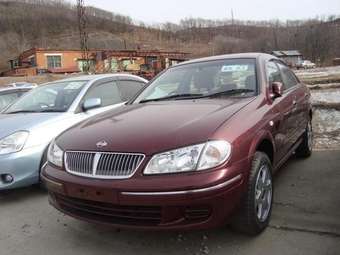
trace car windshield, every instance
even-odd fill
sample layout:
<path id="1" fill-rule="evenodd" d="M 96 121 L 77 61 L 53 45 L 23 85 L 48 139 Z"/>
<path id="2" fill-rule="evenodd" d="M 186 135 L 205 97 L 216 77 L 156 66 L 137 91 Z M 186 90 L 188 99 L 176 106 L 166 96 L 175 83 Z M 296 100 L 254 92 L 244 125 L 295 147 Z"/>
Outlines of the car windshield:
<path id="1" fill-rule="evenodd" d="M 1 95 L 0 93 L 0 111 L 2 110 L 8 105 L 14 101 L 18 98 L 18 94 L 16 93 L 6 93 L 8 94 L 6 94 Z"/>
<path id="2" fill-rule="evenodd" d="M 255 59 L 228 59 L 226 60 L 221 60 L 189 64 L 171 68 L 157 78 L 134 100 L 134 103 L 141 103 L 150 101 L 173 100 L 182 100 L 186 99 L 207 97 L 228 96 L 254 96 L 257 90 Z"/>
<path id="3" fill-rule="evenodd" d="M 7 114 L 23 112 L 66 112 L 69 108 L 84 86 L 88 81 L 67 81 L 61 82 L 52 83 L 37 88 L 28 93 L 22 97 L 9 107 L 5 112 Z"/>

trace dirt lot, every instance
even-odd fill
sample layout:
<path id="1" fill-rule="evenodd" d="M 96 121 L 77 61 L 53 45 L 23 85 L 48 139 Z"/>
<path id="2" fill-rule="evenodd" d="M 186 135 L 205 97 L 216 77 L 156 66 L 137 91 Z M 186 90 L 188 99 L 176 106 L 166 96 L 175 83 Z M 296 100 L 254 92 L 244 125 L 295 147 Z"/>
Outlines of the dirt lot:
<path id="1" fill-rule="evenodd" d="M 58 212 L 48 205 L 46 194 L 36 188 L 30 188 L 0 194 L 0 255 L 25 255 L 48 254 L 53 255 L 120 254 L 143 254 L 147 255 L 156 254 L 229 254 L 273 254 L 277 255 L 284 254 L 333 255 L 340 254 L 340 199 L 339 195 L 340 179 L 340 150 L 330 152 L 317 152 L 308 160 L 292 159 L 286 165 L 275 177 L 275 203 L 270 227 L 258 237 L 248 237 L 234 233 L 226 227 L 214 230 L 182 233 L 172 232 L 139 232 L 114 229 L 90 224 L 73 219 Z"/>

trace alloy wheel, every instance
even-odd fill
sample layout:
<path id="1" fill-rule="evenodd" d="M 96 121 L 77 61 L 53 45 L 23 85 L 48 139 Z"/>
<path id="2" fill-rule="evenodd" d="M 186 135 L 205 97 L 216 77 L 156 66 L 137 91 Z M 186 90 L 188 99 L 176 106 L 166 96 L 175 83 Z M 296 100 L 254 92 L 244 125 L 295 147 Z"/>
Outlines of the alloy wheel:
<path id="1" fill-rule="evenodd" d="M 270 171 L 268 166 L 266 165 L 262 165 L 258 173 L 256 181 L 255 192 L 255 206 L 257 219 L 261 222 L 262 222 L 266 221 L 269 215 L 271 209 L 272 203 L 272 181 Z"/>

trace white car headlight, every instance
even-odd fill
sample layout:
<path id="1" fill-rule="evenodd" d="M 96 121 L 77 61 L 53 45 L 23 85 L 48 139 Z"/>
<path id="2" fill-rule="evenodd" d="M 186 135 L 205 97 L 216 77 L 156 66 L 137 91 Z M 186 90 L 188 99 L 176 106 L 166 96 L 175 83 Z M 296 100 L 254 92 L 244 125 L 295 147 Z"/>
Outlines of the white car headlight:
<path id="1" fill-rule="evenodd" d="M 4 138 L 0 139 L 0 155 L 8 154 L 18 152 L 22 150 L 24 146 L 29 135 L 29 132 L 27 131 L 18 131 Z"/>
<path id="2" fill-rule="evenodd" d="M 49 162 L 59 167 L 62 167 L 63 165 L 63 159 L 64 151 L 59 148 L 61 147 L 58 147 L 54 140 L 53 140 L 49 147 L 48 152 L 48 154 L 47 158 Z"/>
<path id="3" fill-rule="evenodd" d="M 200 144 L 186 147 L 162 153 L 154 155 L 143 172 L 147 175 L 157 174 L 180 173 L 180 172 L 197 171 L 203 170 L 215 167 L 225 162 L 229 158 L 231 151 L 231 146 L 228 142 L 224 141 L 211 141 L 204 144 Z"/>

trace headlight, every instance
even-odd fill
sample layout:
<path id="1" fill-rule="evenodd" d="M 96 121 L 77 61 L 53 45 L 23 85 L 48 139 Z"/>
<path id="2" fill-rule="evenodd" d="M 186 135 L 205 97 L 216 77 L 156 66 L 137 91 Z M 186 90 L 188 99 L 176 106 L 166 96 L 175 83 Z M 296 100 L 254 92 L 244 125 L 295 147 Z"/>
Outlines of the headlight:
<path id="1" fill-rule="evenodd" d="M 215 167 L 226 161 L 230 156 L 231 152 L 231 146 L 228 142 L 224 141 L 211 141 L 206 144 L 198 165 L 198 170 L 203 170 Z"/>
<path id="2" fill-rule="evenodd" d="M 12 134 L 0 140 L 0 155 L 13 153 L 18 152 L 22 150 L 25 144 L 28 137 L 29 133 L 28 131 L 19 131 L 17 132 Z"/>
<path id="3" fill-rule="evenodd" d="M 224 141 L 211 141 L 204 144 L 200 144 L 182 148 L 158 154 L 152 157 L 145 170 L 144 169 L 144 174 L 150 175 L 153 174 L 159 174 L 176 173 L 192 171 L 198 171 L 207 169 L 215 167 L 225 162 L 229 158 L 231 151 L 231 146 L 228 142 Z"/>
<path id="4" fill-rule="evenodd" d="M 49 162 L 59 167 L 62 167 L 63 165 L 63 156 L 64 152 L 59 148 L 55 142 L 56 141 L 52 141 L 52 142 L 49 147 L 48 152 L 48 157 L 47 157 Z"/>

